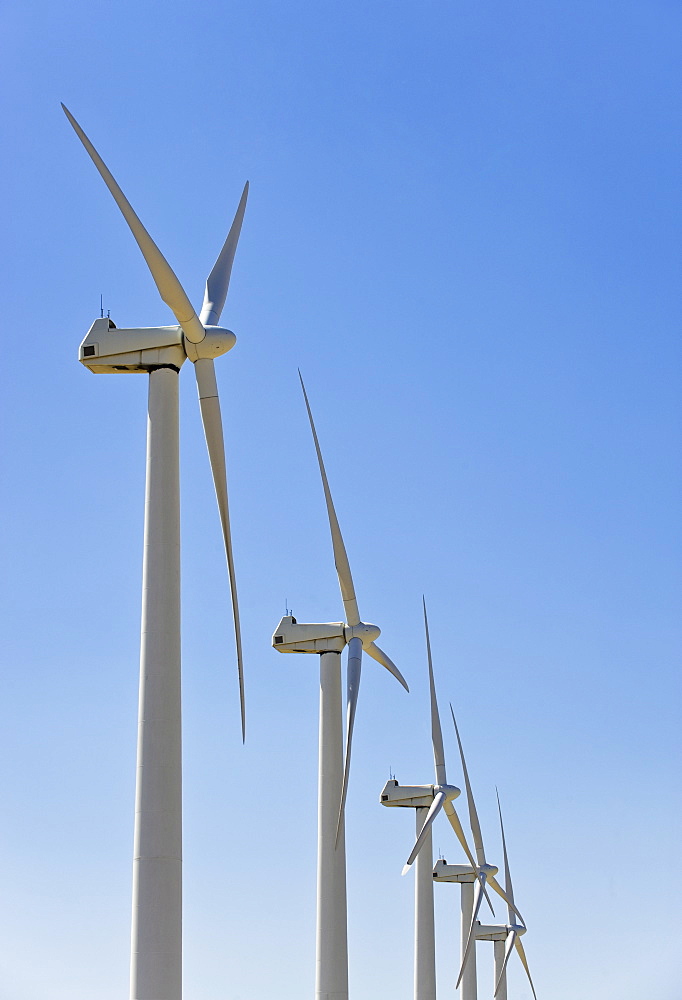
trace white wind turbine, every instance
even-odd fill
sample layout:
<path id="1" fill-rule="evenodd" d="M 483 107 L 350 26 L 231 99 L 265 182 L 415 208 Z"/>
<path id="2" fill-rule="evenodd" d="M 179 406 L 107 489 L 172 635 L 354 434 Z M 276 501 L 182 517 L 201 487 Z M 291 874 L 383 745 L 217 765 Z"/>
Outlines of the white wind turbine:
<path id="1" fill-rule="evenodd" d="M 363 650 L 386 668 L 408 690 L 407 684 L 393 662 L 376 644 L 381 629 L 361 621 L 348 559 L 333 503 L 308 398 L 299 372 L 324 490 L 335 561 L 344 606 L 345 622 L 310 624 L 299 623 L 290 614 L 282 618 L 273 636 L 272 644 L 279 652 L 320 654 L 320 683 L 316 945 L 316 1000 L 344 1000 L 348 995 L 347 921 L 344 807 L 348 781 L 353 730 L 360 680 Z M 344 765 L 340 653 L 348 644 L 347 683 L 347 739 Z"/>
<path id="2" fill-rule="evenodd" d="M 518 911 L 515 912 L 513 888 L 510 871 L 500 801 L 498 792 L 497 799 L 502 841 L 505 876 L 504 881 L 504 887 L 509 899 L 507 906 L 508 914 L 508 923 L 501 928 L 504 932 L 504 937 L 500 938 L 494 937 L 495 988 L 494 995 L 498 1000 L 507 1000 L 506 968 L 512 951 L 516 949 L 529 981 L 534 997 L 538 1000 L 530 973 L 524 947 L 520 938 L 527 931 L 524 922 L 519 923 L 516 918 Z M 481 932 L 487 928 L 479 927 L 476 935 L 478 939 L 484 939 L 485 935 Z"/>
<path id="3" fill-rule="evenodd" d="M 133 233 L 164 302 L 170 307 L 180 325 L 153 328 L 117 329 L 107 317 L 96 320 L 80 347 L 80 361 L 94 373 L 145 372 L 149 375 L 139 715 L 135 819 L 130 1000 L 180 1000 L 182 991 L 181 906 L 182 885 L 180 651 L 180 561 L 178 371 L 188 357 L 194 364 L 202 418 L 220 514 L 231 589 L 240 693 L 242 738 L 245 734 L 244 693 L 240 629 L 229 520 L 223 433 L 213 359 L 231 349 L 236 339 L 231 331 L 217 326 L 225 300 L 246 204 L 248 183 L 245 187 L 230 232 L 207 281 L 203 306 L 198 318 L 180 282 L 135 213 L 99 155 L 69 111 L 62 105 L 67 117 L 96 166 Z"/>
<path id="4" fill-rule="evenodd" d="M 456 989 L 462 984 L 461 1000 L 477 1000 L 476 956 L 475 951 L 476 929 L 479 910 L 488 885 L 500 895 L 525 926 L 523 919 L 513 900 L 494 878 L 499 869 L 487 863 L 480 826 L 460 737 L 452 706 L 449 705 L 457 738 L 465 783 L 469 816 L 476 856 L 476 862 L 469 856 L 470 866 L 450 865 L 443 859 L 439 860 L 433 868 L 434 881 L 459 883 L 461 887 L 461 965 L 456 985 Z"/>
<path id="5" fill-rule="evenodd" d="M 518 916 L 522 919 L 513 902 L 494 877 L 499 869 L 488 864 L 486 860 L 481 830 L 460 737 L 453 709 L 451 704 L 450 709 L 458 743 L 466 789 L 469 817 L 477 860 L 477 871 L 478 879 L 473 894 L 471 916 L 466 943 L 464 937 L 464 926 L 462 930 L 462 941 L 464 945 L 462 956 L 462 963 L 456 986 L 458 986 L 463 977 L 470 952 L 475 944 L 475 926 L 487 882 L 505 901 Z M 464 896 L 464 884 L 462 891 Z"/>
<path id="6" fill-rule="evenodd" d="M 404 875 L 416 860 L 415 885 L 415 933 L 414 992 L 415 1000 L 435 1000 L 436 994 L 434 905 L 433 900 L 433 872 L 432 825 L 439 812 L 444 810 L 474 869 L 475 864 L 452 800 L 460 795 L 460 789 L 447 783 L 443 739 L 436 694 L 425 600 L 423 606 L 429 677 L 432 742 L 435 770 L 435 783 L 430 785 L 402 786 L 394 779 L 389 780 L 382 791 L 380 801 L 387 807 L 415 808 L 416 812 L 416 829 L 417 839 L 403 870 Z"/>
<path id="7" fill-rule="evenodd" d="M 523 946 L 519 937 L 527 932 L 525 925 L 517 922 L 512 907 L 508 905 L 508 924 L 486 924 L 477 922 L 475 926 L 475 941 L 493 941 L 494 957 L 494 1000 L 507 1000 L 507 989 L 506 968 L 512 951 L 516 948 L 528 978 L 534 998 L 537 997 Z M 498 808 L 502 838 L 505 873 L 505 890 L 513 905 L 513 890 L 510 873 L 500 804 L 498 794 Z"/>

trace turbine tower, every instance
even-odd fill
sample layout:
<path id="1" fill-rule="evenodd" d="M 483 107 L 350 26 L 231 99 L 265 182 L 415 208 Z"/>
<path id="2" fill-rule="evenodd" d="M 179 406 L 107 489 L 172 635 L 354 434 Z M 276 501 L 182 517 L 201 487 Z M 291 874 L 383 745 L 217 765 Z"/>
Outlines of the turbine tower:
<path id="1" fill-rule="evenodd" d="M 134 846 L 130 1000 L 182 1000 L 182 824 L 181 781 L 179 439 L 178 379 L 180 368 L 188 357 L 194 364 L 202 418 L 219 509 L 231 589 L 240 694 L 242 739 L 245 734 L 245 710 L 240 627 L 229 518 L 222 423 L 213 359 L 231 349 L 236 339 L 232 332 L 217 325 L 225 300 L 249 190 L 246 184 L 231 229 L 207 281 L 203 306 L 198 318 L 183 288 L 83 130 L 63 104 L 62 108 L 93 161 L 128 224 L 150 270 L 162 298 L 175 315 L 178 326 L 118 330 L 108 317 L 96 320 L 80 346 L 80 361 L 94 373 L 140 372 L 149 374 L 138 742 Z"/>
<path id="2" fill-rule="evenodd" d="M 430 785 L 402 786 L 394 779 L 389 780 L 382 791 L 380 799 L 382 805 L 389 807 L 415 808 L 417 839 L 403 870 L 404 875 L 416 861 L 415 890 L 414 1000 L 436 1000 L 435 941 L 433 875 L 432 825 L 441 808 L 445 811 L 470 860 L 472 869 L 475 865 L 453 803 L 460 794 L 460 789 L 447 783 L 443 739 L 436 694 L 425 600 L 423 607 L 429 678 L 432 741 L 435 770 L 435 783 Z"/>
<path id="3" fill-rule="evenodd" d="M 458 883 L 461 887 L 461 955 L 465 955 L 471 922 L 471 916 L 473 911 L 474 885 L 477 881 L 476 865 L 456 865 L 448 864 L 447 859 L 441 858 L 436 863 L 433 869 L 433 879 L 437 882 Z M 457 985 L 461 982 L 460 1000 L 477 1000 L 477 985 L 476 956 L 475 949 L 470 949 L 463 975 L 460 975 Z"/>
<path id="4" fill-rule="evenodd" d="M 348 559 L 334 507 L 308 398 L 299 373 L 324 490 L 335 561 L 344 607 L 345 622 L 314 624 L 298 623 L 291 614 L 282 618 L 272 638 L 273 647 L 283 653 L 306 653 L 320 655 L 320 702 L 319 727 L 317 901 L 316 920 L 316 1000 L 345 1000 L 348 996 L 347 917 L 346 894 L 345 829 L 344 809 L 350 765 L 351 746 L 361 673 L 361 662 L 363 650 L 386 668 L 408 690 L 407 684 L 393 662 L 376 644 L 381 629 L 361 621 Z M 341 684 L 341 652 L 348 645 L 347 680 L 347 736 L 344 762 Z"/>

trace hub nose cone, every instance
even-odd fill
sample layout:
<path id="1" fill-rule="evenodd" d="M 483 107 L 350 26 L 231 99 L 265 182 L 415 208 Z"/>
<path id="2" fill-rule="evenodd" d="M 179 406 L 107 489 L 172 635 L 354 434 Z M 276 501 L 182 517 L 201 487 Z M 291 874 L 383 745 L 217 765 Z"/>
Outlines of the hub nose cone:
<path id="1" fill-rule="evenodd" d="M 216 327 L 207 327 L 205 340 L 199 345 L 200 355 L 208 357 L 218 357 L 230 351 L 236 342 L 236 337 L 234 333 L 226 328 Z"/>
<path id="2" fill-rule="evenodd" d="M 345 630 L 347 641 L 354 637 L 359 638 L 364 646 L 368 645 L 379 637 L 381 630 L 376 626 L 371 624 L 361 623 L 355 626 L 347 626 Z"/>
<path id="3" fill-rule="evenodd" d="M 236 337 L 233 332 L 225 328 L 208 326 L 205 330 L 205 338 L 199 343 L 191 343 L 184 337 L 184 344 L 187 355 L 190 361 L 195 362 L 201 359 L 212 360 L 230 351 L 236 342 Z"/>

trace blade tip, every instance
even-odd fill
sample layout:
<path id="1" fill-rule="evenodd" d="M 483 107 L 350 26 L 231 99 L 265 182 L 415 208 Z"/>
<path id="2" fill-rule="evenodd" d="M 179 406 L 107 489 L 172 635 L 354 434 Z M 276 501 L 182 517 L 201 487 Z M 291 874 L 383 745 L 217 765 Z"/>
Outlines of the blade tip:
<path id="1" fill-rule="evenodd" d="M 404 876 L 410 871 L 412 866 L 409 864 L 405 864 L 402 870 L 401 875 Z"/>

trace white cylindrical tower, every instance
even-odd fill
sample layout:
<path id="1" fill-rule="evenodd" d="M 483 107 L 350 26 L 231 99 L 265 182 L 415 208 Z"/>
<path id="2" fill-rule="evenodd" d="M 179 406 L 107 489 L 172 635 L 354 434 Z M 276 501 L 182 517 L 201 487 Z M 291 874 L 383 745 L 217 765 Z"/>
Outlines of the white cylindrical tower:
<path id="1" fill-rule="evenodd" d="M 130 1000 L 181 1000 L 182 988 L 182 846 L 180 652 L 180 540 L 178 370 L 167 366 L 149 373 L 147 457 L 137 769 L 134 846 Z"/>
<path id="2" fill-rule="evenodd" d="M 325 652 L 320 655 L 319 775 L 318 798 L 317 940 L 316 945 L 316 975 L 315 1000 L 348 1000 L 347 912 L 346 900 L 345 828 L 342 821 L 337 843 L 337 827 L 343 776 L 343 738 L 341 680 L 341 656 L 339 652 Z"/>
<path id="3" fill-rule="evenodd" d="M 501 940 L 494 940 L 494 984 L 497 984 L 502 969 L 504 964 L 505 948 L 505 941 Z M 507 1000 L 507 986 L 506 969 L 500 983 L 499 989 L 494 1000 Z"/>
<path id="4" fill-rule="evenodd" d="M 415 945 L 414 990 L 415 1000 L 436 1000 L 435 944 L 434 904 L 433 889 L 433 862 L 432 833 L 430 829 L 415 860 Z M 418 838 L 428 811 L 428 808 L 416 808 L 416 833 Z"/>
<path id="5" fill-rule="evenodd" d="M 461 961 L 464 958 L 474 906 L 474 888 L 475 882 L 461 882 Z M 466 966 L 463 973 L 460 989 L 460 1000 L 477 1000 L 476 948 L 475 941 L 470 948 Z"/>

